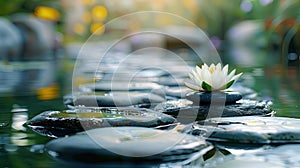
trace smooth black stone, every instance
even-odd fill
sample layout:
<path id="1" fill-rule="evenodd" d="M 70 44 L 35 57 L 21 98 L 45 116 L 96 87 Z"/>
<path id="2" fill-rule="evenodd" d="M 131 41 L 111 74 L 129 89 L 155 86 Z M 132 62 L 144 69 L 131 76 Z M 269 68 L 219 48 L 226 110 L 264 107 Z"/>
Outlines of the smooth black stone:
<path id="1" fill-rule="evenodd" d="M 235 159 L 227 157 L 227 159 L 224 159 L 223 162 L 219 162 L 215 163 L 214 162 L 213 160 L 212 163 L 208 163 L 206 167 L 221 168 L 242 168 L 240 167 L 247 168 L 251 168 L 255 167 L 260 168 L 286 168 L 286 166 L 282 166 L 281 164 L 275 163 L 274 163 L 271 161 L 260 160 L 245 158 L 236 157 Z M 289 167 L 288 165 L 287 167 Z"/>
<path id="2" fill-rule="evenodd" d="M 200 135 L 204 136 L 208 136 L 208 141 L 221 142 L 225 142 L 235 144 L 235 143 L 250 144 L 279 144 L 296 143 L 300 143 L 300 119 L 296 119 L 283 117 L 270 117 L 248 116 L 241 117 L 236 117 L 214 118 L 208 119 L 204 121 L 199 121 L 196 127 L 192 127 L 197 129 L 192 129 L 191 133 L 198 129 L 202 131 Z"/>
<path id="3" fill-rule="evenodd" d="M 175 78 L 172 76 L 163 76 L 165 77 L 160 77 L 157 82 L 159 84 L 165 86 L 173 87 L 178 86 L 184 86 L 184 80 L 185 82 L 186 78 Z"/>
<path id="4" fill-rule="evenodd" d="M 209 151 L 213 149 L 213 147 L 206 143 L 204 139 L 193 136 L 170 131 L 165 131 L 148 128 L 134 127 L 118 127 L 116 128 L 101 128 L 79 133 L 69 137 L 55 139 L 46 144 L 46 150 L 53 158 L 72 164 L 93 164 L 98 165 L 113 164 L 122 166 L 123 164 L 128 165 L 146 165 L 157 166 L 163 163 L 170 162 L 174 163 L 193 158 L 194 159 L 201 157 Z"/>
<path id="5" fill-rule="evenodd" d="M 27 125 L 35 131 L 43 135 L 54 137 L 59 137 L 67 135 L 86 130 L 103 127 L 135 126 L 146 127 L 154 127 L 168 125 L 176 122 L 176 119 L 168 115 L 162 113 L 156 112 L 152 110 L 139 108 L 77 108 L 73 110 L 59 111 L 47 111 L 40 114 L 34 117 L 26 123 Z"/>
<path id="6" fill-rule="evenodd" d="M 76 96 L 68 95 L 64 97 L 64 103 L 67 107 L 72 108 L 76 106 L 97 107 L 122 107 L 126 106 L 143 107 L 148 108 L 152 106 L 162 102 L 165 101 L 165 98 L 157 94 L 150 93 L 130 92 L 119 92 L 106 94 L 100 95 L 96 92 L 95 95 L 82 95 Z"/>
<path id="7" fill-rule="evenodd" d="M 179 98 L 177 99 L 182 99 L 186 97 L 186 94 L 190 92 L 191 90 L 185 87 L 170 87 L 166 89 L 166 95 L 172 97 Z"/>
<path id="8" fill-rule="evenodd" d="M 91 91 L 89 92 L 96 91 L 149 91 L 161 89 L 164 89 L 164 87 L 156 83 L 147 82 L 125 82 L 127 81 L 121 82 L 103 81 L 99 81 L 98 83 L 92 84 L 87 84 L 79 86 L 79 90 L 83 92 Z"/>
<path id="9" fill-rule="evenodd" d="M 250 153 L 248 153 L 238 157 L 237 159 L 245 161 L 250 160 L 254 162 L 263 161 L 264 163 L 273 164 L 272 168 L 273 167 L 300 167 L 300 160 L 299 156 L 300 146 L 299 144 L 290 144 L 286 145 L 283 145 L 266 150 Z"/>
<path id="10" fill-rule="evenodd" d="M 209 117 L 224 117 L 245 116 L 271 116 L 275 113 L 271 108 L 271 102 L 267 101 L 244 100 L 244 99 L 238 101 L 234 104 L 218 105 L 216 104 L 212 106 L 208 105 L 194 106 L 192 101 L 185 99 L 178 100 L 168 101 L 158 104 L 154 109 L 156 111 L 161 112 L 172 116 L 176 118 L 179 122 L 186 123 L 190 123 L 196 120 L 204 120 Z"/>
<path id="11" fill-rule="evenodd" d="M 191 100 L 194 104 L 195 105 L 209 104 L 214 103 L 221 103 L 232 104 L 241 99 L 242 99 L 242 95 L 240 93 L 236 92 L 191 92 L 186 95 L 186 99 Z M 213 101 L 212 99 L 213 97 Z"/>
<path id="12" fill-rule="evenodd" d="M 112 79 L 117 80 L 124 81 L 128 81 L 128 78 L 130 78 L 130 81 L 135 81 L 135 79 L 142 79 L 146 80 L 150 78 L 154 78 L 158 77 L 167 76 L 168 74 L 168 73 L 161 69 L 152 68 L 148 68 L 144 69 L 140 67 L 139 68 L 135 67 L 133 69 L 129 69 L 130 65 L 126 65 L 128 66 L 124 69 L 126 71 L 121 71 L 119 68 L 116 72 L 116 69 L 111 67 L 109 68 L 102 67 L 101 69 L 102 69 L 105 74 L 104 78 L 103 79 L 107 81 L 111 81 Z M 117 77 L 119 78 L 116 78 Z"/>
<path id="13" fill-rule="evenodd" d="M 254 164 L 255 167 L 278 168 L 289 168 L 300 167 L 300 159 L 298 154 L 300 150 L 300 144 L 288 144 L 286 145 L 265 145 L 258 149 L 251 151 L 245 151 L 247 152 L 242 151 L 244 154 L 239 153 L 234 157 L 229 157 L 225 158 L 221 163 L 220 160 L 211 160 L 205 163 L 205 167 L 223 168 L 226 167 L 234 168 L 247 167 L 253 167 Z M 234 150 L 236 151 L 243 149 L 242 150 L 246 147 L 253 144 L 237 144 L 241 147 Z"/>
<path id="14" fill-rule="evenodd" d="M 145 69 L 144 69 L 140 71 L 136 74 L 136 77 L 143 77 L 147 78 L 160 77 L 168 75 L 169 74 L 162 69 L 151 68 L 147 68 Z"/>

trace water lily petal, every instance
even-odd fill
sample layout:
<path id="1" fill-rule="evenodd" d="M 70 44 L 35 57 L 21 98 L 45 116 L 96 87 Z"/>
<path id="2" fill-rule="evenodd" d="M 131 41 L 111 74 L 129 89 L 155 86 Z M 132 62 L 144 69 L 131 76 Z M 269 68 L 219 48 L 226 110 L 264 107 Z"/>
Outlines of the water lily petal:
<path id="1" fill-rule="evenodd" d="M 227 64 L 223 67 L 222 71 L 225 76 L 227 76 L 228 72 L 228 64 Z"/>
<path id="2" fill-rule="evenodd" d="M 192 73 L 193 79 L 192 79 L 197 85 L 201 85 L 202 82 L 200 78 L 199 80 L 197 73 L 194 71 L 192 71 Z"/>
<path id="3" fill-rule="evenodd" d="M 198 66 L 196 66 L 196 71 L 199 79 L 202 80 L 201 71 L 200 67 Z"/>
<path id="4" fill-rule="evenodd" d="M 184 85 L 191 89 L 196 91 L 200 91 L 204 90 L 204 89 L 200 87 L 190 83 L 186 82 L 184 82 Z"/>
<path id="5" fill-rule="evenodd" d="M 215 71 L 215 72 L 211 74 L 211 81 L 210 86 L 211 84 L 212 89 L 216 89 L 214 88 L 218 87 L 216 83 L 216 81 L 218 77 L 218 72 Z"/>
<path id="6" fill-rule="evenodd" d="M 217 67 L 213 64 L 211 64 L 209 68 L 209 71 L 211 74 L 215 72 L 216 68 Z"/>
<path id="7" fill-rule="evenodd" d="M 213 90 L 220 90 L 225 88 L 223 88 L 225 85 L 225 81 L 224 83 L 226 76 L 225 77 L 221 71 L 217 71 L 213 74 L 212 75 L 212 84 Z"/>
<path id="8" fill-rule="evenodd" d="M 226 80 L 227 82 L 231 81 L 233 76 L 234 76 L 236 70 L 234 69 L 235 70 L 231 71 L 232 72 L 228 75 Z"/>
<path id="9" fill-rule="evenodd" d="M 209 84 L 213 83 L 211 81 L 211 74 L 208 69 L 204 69 L 203 71 L 202 69 L 202 74 L 201 74 L 203 78 L 202 77 L 202 81 L 204 81 Z"/>
<path id="10" fill-rule="evenodd" d="M 216 71 L 222 72 L 220 71 L 222 71 L 221 64 L 222 63 L 218 63 L 216 66 Z"/>
<path id="11" fill-rule="evenodd" d="M 233 76 L 231 80 L 235 80 L 235 81 L 244 73 L 239 73 L 241 74 L 236 74 L 238 75 Z"/>
<path id="12" fill-rule="evenodd" d="M 200 78 L 196 67 L 193 72 L 195 72 L 193 74 L 195 77 L 196 78 L 201 81 L 201 78 Z"/>
<path id="13" fill-rule="evenodd" d="M 228 68 L 228 64 L 224 66 L 224 67 L 219 74 L 218 79 L 217 81 L 221 82 L 217 85 L 219 85 L 218 89 L 220 89 L 220 90 L 225 88 L 227 83 L 228 83 L 227 78 Z"/>
<path id="14" fill-rule="evenodd" d="M 207 64 L 203 64 L 201 69 L 204 70 L 206 69 L 207 71 L 209 68 Z"/>

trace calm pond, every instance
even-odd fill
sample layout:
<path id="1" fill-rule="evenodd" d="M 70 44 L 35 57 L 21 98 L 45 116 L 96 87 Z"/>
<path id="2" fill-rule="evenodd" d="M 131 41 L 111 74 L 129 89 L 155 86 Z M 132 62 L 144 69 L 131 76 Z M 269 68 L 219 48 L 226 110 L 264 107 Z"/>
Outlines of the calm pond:
<path id="1" fill-rule="evenodd" d="M 34 95 L 31 96 L 16 94 L 18 96 L 6 95 L 2 95 L 0 98 L 0 167 L 20 167 L 24 168 L 28 167 L 47 168 L 67 166 L 55 161 L 45 153 L 43 153 L 43 145 L 52 139 L 50 138 L 39 135 L 23 125 L 27 120 L 46 110 L 61 110 L 65 109 L 62 98 L 63 95 L 70 93 L 72 66 L 73 61 L 69 60 L 64 60 L 60 66 L 59 70 L 56 75 L 58 85 L 51 86 L 47 89 L 40 91 L 38 96 Z M 273 108 L 276 112 L 276 116 L 283 116 L 296 118 L 300 118 L 300 101 L 299 97 L 300 93 L 300 77 L 299 64 L 298 64 L 288 66 L 274 65 L 245 68 L 237 67 L 239 71 L 243 71 L 244 73 L 242 80 L 245 85 L 255 90 L 260 98 L 274 101 Z M 43 97 L 43 93 L 51 96 L 49 97 Z"/>

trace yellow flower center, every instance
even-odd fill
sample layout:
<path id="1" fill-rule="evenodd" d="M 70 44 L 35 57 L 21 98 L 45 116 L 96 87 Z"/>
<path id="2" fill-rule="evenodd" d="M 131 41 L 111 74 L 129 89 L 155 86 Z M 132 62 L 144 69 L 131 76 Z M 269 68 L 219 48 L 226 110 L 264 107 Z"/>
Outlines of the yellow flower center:
<path id="1" fill-rule="evenodd" d="M 217 68 L 213 67 L 210 67 L 212 68 L 209 68 L 210 73 L 212 74 L 215 70 Z"/>

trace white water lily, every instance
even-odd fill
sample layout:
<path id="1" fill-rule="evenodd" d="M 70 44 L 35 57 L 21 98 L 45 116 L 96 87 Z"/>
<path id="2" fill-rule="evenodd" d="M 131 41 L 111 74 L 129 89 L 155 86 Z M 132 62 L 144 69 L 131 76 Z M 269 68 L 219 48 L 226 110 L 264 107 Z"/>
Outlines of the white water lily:
<path id="1" fill-rule="evenodd" d="M 191 83 L 185 82 L 185 85 L 189 88 L 195 91 L 201 91 L 205 92 L 216 91 L 224 90 L 230 87 L 242 74 L 242 73 L 235 75 L 236 70 L 235 69 L 228 74 L 228 65 L 226 65 L 222 68 L 220 63 L 216 64 L 218 65 L 212 64 L 209 66 L 205 64 L 200 68 L 199 66 L 196 66 L 195 70 L 191 70 L 193 71 L 189 74 L 189 76 L 193 83 Z"/>

